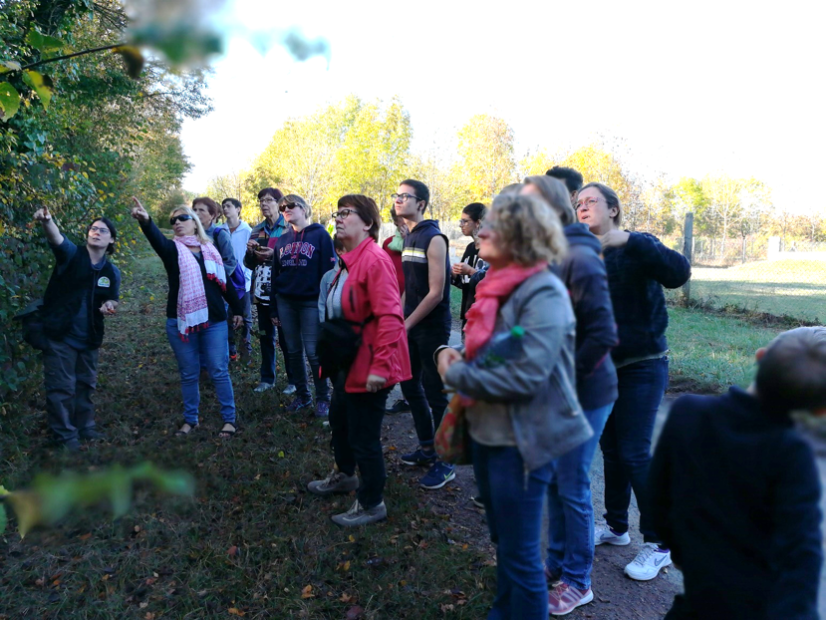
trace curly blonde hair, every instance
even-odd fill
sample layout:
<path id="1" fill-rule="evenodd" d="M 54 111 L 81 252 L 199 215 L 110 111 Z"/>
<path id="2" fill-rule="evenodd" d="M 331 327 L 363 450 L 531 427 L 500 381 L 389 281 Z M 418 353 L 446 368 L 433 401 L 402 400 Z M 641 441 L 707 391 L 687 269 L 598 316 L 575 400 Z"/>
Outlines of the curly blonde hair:
<path id="1" fill-rule="evenodd" d="M 488 224 L 498 235 L 504 250 L 511 254 L 513 262 L 523 266 L 532 266 L 542 261 L 550 263 L 558 262 L 567 254 L 568 246 L 559 217 L 541 198 L 531 195 L 500 194 L 494 200 L 489 214 L 487 218 Z"/>
<path id="2" fill-rule="evenodd" d="M 187 214 L 191 216 L 195 224 L 196 228 L 195 235 L 202 244 L 212 244 L 212 241 L 206 233 L 198 216 L 191 208 L 185 205 L 182 205 L 173 209 L 170 214 L 170 218 L 178 214 Z"/>

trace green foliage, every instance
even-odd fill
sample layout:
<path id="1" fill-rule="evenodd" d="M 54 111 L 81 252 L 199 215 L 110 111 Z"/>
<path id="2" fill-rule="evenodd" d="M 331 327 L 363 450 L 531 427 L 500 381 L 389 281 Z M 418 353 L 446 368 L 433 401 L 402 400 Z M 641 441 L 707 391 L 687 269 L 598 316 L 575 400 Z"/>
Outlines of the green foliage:
<path id="1" fill-rule="evenodd" d="M 350 193 L 362 193 L 372 197 L 389 208 L 389 196 L 407 173 L 411 132 L 409 115 L 397 98 L 384 107 L 379 101 L 367 102 L 351 95 L 338 104 L 328 106 L 302 118 L 289 120 L 276 132 L 267 148 L 255 159 L 248 170 L 213 179 L 206 192 L 219 200 L 225 197 L 237 197 L 246 208 L 245 217 L 254 221 L 257 217 L 256 200 L 257 192 L 265 186 L 278 186 L 286 193 L 300 194 L 314 207 L 316 221 L 326 221 L 341 196 Z"/>
<path id="2" fill-rule="evenodd" d="M 66 472 L 58 476 L 43 473 L 36 477 L 30 490 L 7 491 L 0 486 L 0 499 L 11 505 L 17 517 L 19 530 L 21 537 L 38 525 L 52 526 L 65 517 L 70 511 L 94 505 L 106 499 L 111 503 L 114 519 L 126 514 L 131 506 L 133 486 L 135 482 L 148 482 L 161 492 L 178 495 L 191 496 L 194 492 L 194 479 L 187 473 L 164 471 L 147 462 L 129 469 L 114 465 L 106 470 L 84 475 Z M 5 531 L 5 509 L 0 514 L 0 535 Z"/>
<path id="3" fill-rule="evenodd" d="M 211 108 L 203 93 L 203 71 L 173 73 L 158 60 L 146 61 L 137 47 L 124 45 L 126 18 L 119 2 L 103 0 L 94 4 L 81 0 L 19 0 L 0 12 L 0 202 L 0 333 L 0 402 L 37 380 L 38 357 L 19 341 L 19 326 L 10 318 L 31 299 L 42 295 L 52 259 L 39 230 L 31 225 L 31 215 L 40 205 L 49 205 L 63 233 L 76 242 L 82 242 L 88 218 L 105 214 L 119 224 L 126 222 L 129 196 L 137 194 L 159 204 L 180 195 L 180 180 L 188 169 L 178 134 L 183 117 L 197 118 Z M 120 226 L 115 260 L 125 272 L 135 254 L 134 226 Z"/>

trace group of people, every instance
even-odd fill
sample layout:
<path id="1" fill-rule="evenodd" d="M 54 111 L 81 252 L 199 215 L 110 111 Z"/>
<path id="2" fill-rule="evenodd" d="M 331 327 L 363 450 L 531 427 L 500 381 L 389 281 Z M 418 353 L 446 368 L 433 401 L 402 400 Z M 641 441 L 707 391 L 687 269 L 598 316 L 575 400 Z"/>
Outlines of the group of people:
<path id="1" fill-rule="evenodd" d="M 220 205 L 203 196 L 169 214 L 173 237 L 168 240 L 136 198 L 131 211 L 168 273 L 167 335 L 180 369 L 184 422 L 176 433 L 185 437 L 199 425 L 199 374 L 206 369 L 215 386 L 223 420 L 220 437 L 231 438 L 238 426 L 228 362 L 251 357 L 252 307 L 256 308 L 261 355 L 259 393 L 276 386 L 276 339 L 283 354 L 291 412 L 310 409 L 329 420 L 335 465 L 328 477 L 308 483 L 308 492 L 320 496 L 357 492 L 352 507 L 332 519 L 341 526 L 369 525 L 387 517 L 381 426 L 391 388 L 400 385 L 404 400 L 390 409 L 410 408 L 418 443 L 400 462 L 428 468 L 419 485 L 437 490 L 455 478 L 455 465 L 440 460 L 433 443 L 453 391 L 462 396 L 478 493 L 497 552 L 497 592 L 489 618 L 527 619 L 566 614 L 594 599 L 591 581 L 595 545 L 629 545 L 629 509 L 632 491 L 638 502 L 643 545 L 624 573 L 634 580 L 651 580 L 674 561 L 684 569 L 686 589 L 667 617 L 767 617 L 766 610 L 783 610 L 782 617 L 811 618 L 820 567 L 819 487 L 811 453 L 790 427 L 789 410 L 826 408 L 826 328 L 802 328 L 783 335 L 761 353 L 755 385 L 717 398 L 694 397 L 677 400 L 651 463 L 653 425 L 668 383 L 667 311 L 663 289 L 681 287 L 691 275 L 688 260 L 652 235 L 622 230 L 622 206 L 616 192 L 602 183 L 587 183 L 575 169 L 557 167 L 504 188 L 489 206 L 473 202 L 462 211 L 461 231 L 472 239 L 458 263 L 451 264 L 449 243 L 435 219 L 427 219 L 430 189 L 417 179 L 405 179 L 391 199 L 396 233 L 379 246 L 381 214 L 374 200 L 364 195 L 343 195 L 334 214 L 335 238 L 312 220 L 312 208 L 302 197 L 266 187 L 258 195 L 263 221 L 253 228 L 240 220 L 240 202 L 229 197 Z M 70 244 L 44 209 L 35 213 L 58 260 L 44 300 L 50 346 L 44 354 L 48 417 L 53 431 L 68 448 L 97 435 L 91 401 L 104 320 L 117 309 L 119 273 L 106 259 L 117 237 L 113 223 L 102 217 L 91 222 L 84 249 Z M 590 466 L 599 443 L 604 461 L 606 523 L 595 526 L 590 484 Z M 462 346 L 451 347 L 450 286 L 461 288 Z M 515 335 L 506 358 L 488 353 L 510 333 Z M 546 553 L 540 549 L 543 507 L 549 516 Z M 777 582 L 790 591 L 768 600 Z M 768 544 L 755 552 L 753 541 L 762 537 Z M 713 565 L 721 557 L 732 566 Z"/>

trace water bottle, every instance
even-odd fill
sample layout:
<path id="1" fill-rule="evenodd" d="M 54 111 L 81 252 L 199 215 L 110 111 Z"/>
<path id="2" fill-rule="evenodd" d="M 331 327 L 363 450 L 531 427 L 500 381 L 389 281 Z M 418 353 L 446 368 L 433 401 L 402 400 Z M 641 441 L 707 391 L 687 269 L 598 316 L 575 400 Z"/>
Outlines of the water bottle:
<path id="1" fill-rule="evenodd" d="M 514 359 L 519 356 L 522 351 L 523 344 L 522 340 L 525 333 L 524 327 L 516 325 L 508 331 L 493 336 L 480 353 L 472 362 L 482 368 L 494 368 L 503 365 L 508 361 Z"/>

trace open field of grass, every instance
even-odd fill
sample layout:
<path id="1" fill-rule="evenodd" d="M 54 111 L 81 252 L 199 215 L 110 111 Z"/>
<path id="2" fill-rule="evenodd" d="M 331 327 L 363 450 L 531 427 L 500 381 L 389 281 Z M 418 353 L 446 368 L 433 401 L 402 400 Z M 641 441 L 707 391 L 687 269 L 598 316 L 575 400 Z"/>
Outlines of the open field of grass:
<path id="1" fill-rule="evenodd" d="M 670 307 L 667 336 L 669 345 L 670 375 L 670 390 L 692 392 L 721 392 L 731 385 L 749 386 L 756 370 L 754 353 L 787 328 L 761 326 L 744 319 L 692 308 Z"/>
<path id="2" fill-rule="evenodd" d="M 716 307 L 732 306 L 775 315 L 793 317 L 800 320 L 814 322 L 826 320 L 826 261 L 808 260 L 779 260 L 754 262 L 728 268 L 692 268 L 691 291 L 692 299 L 709 303 Z"/>

